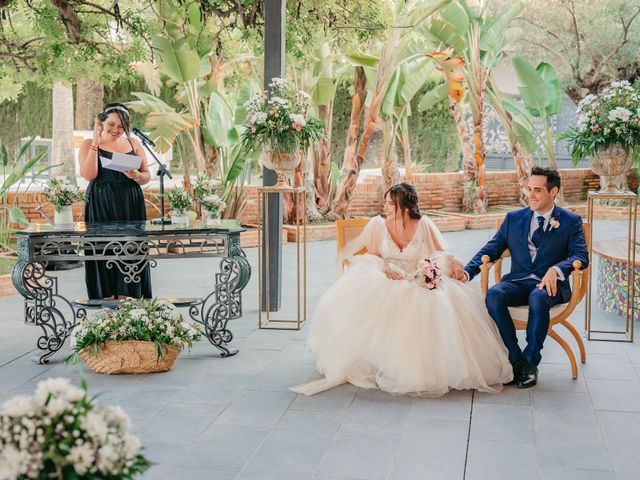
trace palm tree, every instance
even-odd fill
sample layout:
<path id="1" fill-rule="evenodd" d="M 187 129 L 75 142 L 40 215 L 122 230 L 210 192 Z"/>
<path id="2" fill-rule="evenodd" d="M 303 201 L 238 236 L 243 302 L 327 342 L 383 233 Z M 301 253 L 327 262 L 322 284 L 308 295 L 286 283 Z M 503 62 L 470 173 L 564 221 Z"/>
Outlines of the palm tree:
<path id="1" fill-rule="evenodd" d="M 55 166 L 52 170 L 53 175 L 66 177 L 71 183 L 76 184 L 75 161 L 73 130 L 74 129 L 73 112 L 73 94 L 71 86 L 60 81 L 54 82 L 52 93 L 52 109 L 53 113 L 52 124 L 52 162 Z"/>

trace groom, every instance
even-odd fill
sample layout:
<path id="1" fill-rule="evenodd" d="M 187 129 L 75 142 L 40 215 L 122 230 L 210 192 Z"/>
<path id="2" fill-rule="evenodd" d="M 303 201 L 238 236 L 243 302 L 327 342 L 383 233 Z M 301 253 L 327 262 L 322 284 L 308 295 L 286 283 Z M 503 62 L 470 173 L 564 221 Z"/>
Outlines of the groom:
<path id="1" fill-rule="evenodd" d="M 503 276 L 502 281 L 488 290 L 485 302 L 489 313 L 497 325 L 503 341 L 508 350 L 514 373 L 514 381 L 518 388 L 529 388 L 536 384 L 538 371 L 537 366 L 541 360 L 541 352 L 550 322 L 550 308 L 556 304 L 568 302 L 571 295 L 569 279 L 573 261 L 580 260 L 584 269 L 588 264 L 588 255 L 581 217 L 554 204 L 554 200 L 561 186 L 561 178 L 558 171 L 550 168 L 533 167 L 528 183 L 529 208 L 509 212 L 497 233 L 466 265 L 463 272 L 457 272 L 470 280 L 480 272 L 481 256 L 488 255 L 493 262 L 500 257 L 505 249 L 509 249 L 511 256 L 511 272 Z M 526 346 L 523 351 L 518 344 L 515 328 L 507 307 L 529 305 L 529 314 L 526 332 Z"/>

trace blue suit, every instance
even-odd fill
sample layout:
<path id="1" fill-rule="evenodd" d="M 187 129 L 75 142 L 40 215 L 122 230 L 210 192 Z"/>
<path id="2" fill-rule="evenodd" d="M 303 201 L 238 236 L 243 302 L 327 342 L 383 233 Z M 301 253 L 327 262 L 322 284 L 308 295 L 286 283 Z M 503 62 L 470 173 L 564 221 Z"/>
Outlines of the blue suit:
<path id="1" fill-rule="evenodd" d="M 487 254 L 493 262 L 501 256 L 505 249 L 509 249 L 511 257 L 511 271 L 502 277 L 502 281 L 488 290 L 485 302 L 489 313 L 497 325 L 504 343 L 509 352 L 509 359 L 513 365 L 523 359 L 533 365 L 539 365 L 541 358 L 541 351 L 549 325 L 549 310 L 553 305 L 568 302 L 571 295 L 569 280 L 573 261 L 580 260 L 584 269 L 588 264 L 588 252 L 581 217 L 555 205 L 551 217 L 559 223 L 558 228 L 552 228 L 551 223 L 544 233 L 535 258 L 532 263 L 528 243 L 533 211 L 529 208 L 509 212 L 497 233 L 467 264 L 464 268 L 471 279 L 479 273 L 482 264 L 481 257 Z M 508 306 L 529 305 L 529 315 L 527 327 L 527 345 L 523 352 L 519 347 L 512 319 L 508 311 Z M 546 273 L 553 266 L 558 267 L 564 275 L 564 281 L 558 281 L 556 296 L 549 296 L 545 289 L 539 290 L 536 286 Z"/>

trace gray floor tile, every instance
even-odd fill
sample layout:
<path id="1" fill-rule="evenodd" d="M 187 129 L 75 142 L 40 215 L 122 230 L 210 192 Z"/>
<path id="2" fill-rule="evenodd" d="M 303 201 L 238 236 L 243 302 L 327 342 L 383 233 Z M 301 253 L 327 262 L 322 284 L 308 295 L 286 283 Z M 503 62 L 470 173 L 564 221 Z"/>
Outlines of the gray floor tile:
<path id="1" fill-rule="evenodd" d="M 534 445 L 515 445 L 511 443 L 479 440 L 475 440 L 472 435 L 468 456 L 465 480 L 539 480 L 540 477 Z M 513 460 L 517 457 L 517 462 Z"/>
<path id="2" fill-rule="evenodd" d="M 534 407 L 533 412 L 536 429 L 543 429 L 547 427 L 565 426 L 570 427 L 597 428 L 597 423 L 595 413 L 588 393 L 551 392 L 535 390 L 533 394 Z"/>
<path id="3" fill-rule="evenodd" d="M 376 390 L 370 390 L 360 389 L 357 393 L 346 414 L 342 427 L 343 430 L 372 432 L 375 431 L 397 431 L 402 429 L 411 409 L 412 399 L 407 396 L 394 396 L 387 393 Z"/>
<path id="4" fill-rule="evenodd" d="M 292 392 L 273 392 L 246 390 L 234 401 L 217 419 L 215 423 L 219 425 L 233 425 L 263 427 L 273 427 L 277 422 L 291 404 L 296 394 Z"/>
<path id="5" fill-rule="evenodd" d="M 168 405 L 162 410 L 152 419 L 138 433 L 143 440 L 153 442 L 191 443 L 208 427 L 223 410 L 225 406 L 215 405 L 187 404 L 178 404 L 174 403 Z"/>
<path id="6" fill-rule="evenodd" d="M 468 419 L 471 411 L 471 406 L 472 392 L 468 391 L 451 391 L 444 396 L 435 398 L 423 397 L 413 397 L 410 413 L 411 416 L 462 419 Z"/>
<path id="7" fill-rule="evenodd" d="M 586 386 L 583 374 L 579 366 L 578 379 L 572 379 L 570 366 L 568 362 L 565 364 L 540 364 L 539 369 L 538 383 L 535 388 L 535 392 L 540 390 L 558 392 L 586 392 Z"/>
<path id="8" fill-rule="evenodd" d="M 395 460 L 389 480 L 463 480 L 464 476 L 464 462 L 433 458 L 428 458 L 418 457 L 406 462 Z"/>
<path id="9" fill-rule="evenodd" d="M 635 372 L 630 360 L 626 355 L 590 354 L 587 363 L 582 366 L 582 371 L 587 379 L 622 380 L 636 380 Z"/>
<path id="10" fill-rule="evenodd" d="M 616 480 L 616 476 L 614 472 L 610 471 L 590 470 L 577 468 L 559 467 L 540 467 L 541 480 Z"/>
<path id="11" fill-rule="evenodd" d="M 360 432 L 349 432 L 339 431 L 328 449 L 316 473 L 319 476 L 333 476 L 341 478 L 366 479 L 372 480 L 385 479 L 391 470 L 393 460 L 400 438 L 400 433 L 386 432 L 371 432 L 364 435 Z"/>
<path id="12" fill-rule="evenodd" d="M 324 412 L 346 412 L 355 398 L 358 388 L 349 384 L 345 384 L 329 390 L 312 396 L 307 396 L 299 394 L 294 401 L 290 409 L 295 410 L 302 410 Z"/>
<path id="13" fill-rule="evenodd" d="M 184 451 L 175 457 L 173 464 L 174 468 L 189 468 L 227 472 L 239 472 L 250 459 L 269 433 L 269 428 L 257 428 L 237 426 L 226 426 L 213 424 L 201 436 Z"/>
<path id="14" fill-rule="evenodd" d="M 471 439 L 474 443 L 481 442 L 489 443 L 494 442 L 508 442 L 514 445 L 534 444 L 532 407 L 488 404 L 474 404 L 471 425 Z"/>
<path id="15" fill-rule="evenodd" d="M 591 380 L 587 379 L 587 387 L 595 409 L 598 410 L 605 410 L 635 412 L 640 412 L 640 382 L 636 381 L 596 380 Z"/>
<path id="16" fill-rule="evenodd" d="M 570 428 L 559 425 L 555 428 L 550 425 L 545 425 L 542 429 L 535 428 L 536 448 L 539 466 L 554 467 L 568 467 L 598 470 L 612 470 L 611 463 L 599 428 Z"/>
<path id="17" fill-rule="evenodd" d="M 475 392 L 474 397 L 474 403 L 479 404 L 496 404 L 520 406 L 532 406 L 531 389 L 519 389 L 515 386 L 505 386 L 499 394 L 494 394 L 479 392 Z"/>
<path id="18" fill-rule="evenodd" d="M 638 471 L 638 458 L 640 458 L 640 413 L 613 412 L 607 411 L 600 411 L 598 414 L 598 420 L 603 433 L 612 463 L 616 472 Z"/>

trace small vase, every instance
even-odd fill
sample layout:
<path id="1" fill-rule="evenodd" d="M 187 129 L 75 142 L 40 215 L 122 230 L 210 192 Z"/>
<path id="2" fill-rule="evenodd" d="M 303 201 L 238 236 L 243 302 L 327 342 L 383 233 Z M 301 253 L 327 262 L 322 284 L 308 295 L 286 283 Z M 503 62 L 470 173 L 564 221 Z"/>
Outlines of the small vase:
<path id="1" fill-rule="evenodd" d="M 188 225 L 189 223 L 189 218 L 186 212 L 187 211 L 183 211 L 173 210 L 171 214 L 171 223 L 174 225 Z"/>
<path id="2" fill-rule="evenodd" d="M 203 215 L 203 223 L 207 226 L 215 226 L 220 225 L 221 221 L 220 217 L 218 213 L 213 213 L 206 210 L 204 210 Z"/>
<path id="3" fill-rule="evenodd" d="M 600 176 L 600 193 L 620 193 L 624 191 L 618 187 L 626 184 L 625 180 L 632 164 L 632 156 L 630 151 L 624 149 L 620 144 L 616 144 L 609 147 L 599 150 L 597 155 L 592 158 L 592 171 Z"/>
<path id="4" fill-rule="evenodd" d="M 293 173 L 302 160 L 302 155 L 300 149 L 289 153 L 279 151 L 277 148 L 273 148 L 270 143 L 263 146 L 263 151 L 262 162 L 263 166 L 276 172 L 278 177 L 277 182 L 274 188 L 289 188 L 288 178 L 288 174 Z"/>
<path id="5" fill-rule="evenodd" d="M 69 206 L 63 206 L 61 210 L 59 211 L 55 208 L 54 217 L 54 226 L 59 227 L 66 227 L 74 225 L 74 220 L 73 215 L 72 206 L 68 205 Z"/>

